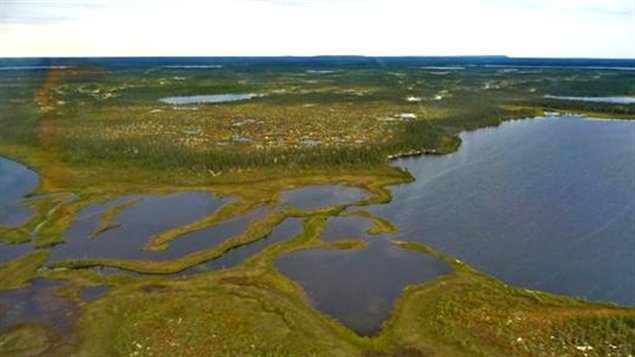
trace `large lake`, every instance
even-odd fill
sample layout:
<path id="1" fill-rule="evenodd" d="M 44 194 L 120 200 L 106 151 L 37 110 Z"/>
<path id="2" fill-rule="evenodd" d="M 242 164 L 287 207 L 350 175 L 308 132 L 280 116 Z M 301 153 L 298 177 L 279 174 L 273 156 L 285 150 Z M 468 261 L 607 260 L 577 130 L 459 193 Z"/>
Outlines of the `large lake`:
<path id="1" fill-rule="evenodd" d="M 418 241 L 451 256 L 461 259 L 479 269 L 514 285 L 595 300 L 635 305 L 635 121 L 593 120 L 571 117 L 506 122 L 497 128 L 487 128 L 461 134 L 463 145 L 452 155 L 400 159 L 394 163 L 416 176 L 416 182 L 391 188 L 395 197 L 389 204 L 373 206 L 369 210 L 387 218 L 401 228 L 396 239 Z"/>

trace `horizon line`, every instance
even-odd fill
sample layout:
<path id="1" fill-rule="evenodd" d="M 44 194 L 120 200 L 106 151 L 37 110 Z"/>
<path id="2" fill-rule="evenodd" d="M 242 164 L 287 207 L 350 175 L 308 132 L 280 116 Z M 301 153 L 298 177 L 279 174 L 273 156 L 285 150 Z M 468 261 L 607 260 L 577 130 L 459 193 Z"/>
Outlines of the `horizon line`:
<path id="1" fill-rule="evenodd" d="M 87 56 L 13 56 L 6 56 L 0 55 L 0 59 L 99 59 L 103 59 L 162 58 L 317 58 L 326 57 L 371 58 L 489 58 L 526 59 L 564 59 L 587 60 L 630 60 L 635 61 L 635 57 L 589 57 L 585 56 L 579 57 L 553 57 L 549 56 L 545 57 L 539 56 L 512 56 L 500 54 L 458 55 L 367 55 L 345 54 L 320 54 L 316 55 L 109 55 Z"/>

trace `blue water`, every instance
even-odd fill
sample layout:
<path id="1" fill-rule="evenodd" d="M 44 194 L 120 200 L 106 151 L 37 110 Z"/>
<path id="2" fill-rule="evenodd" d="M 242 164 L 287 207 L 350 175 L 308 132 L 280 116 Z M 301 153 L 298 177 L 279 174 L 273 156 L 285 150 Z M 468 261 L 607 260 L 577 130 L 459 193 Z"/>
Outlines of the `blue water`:
<path id="1" fill-rule="evenodd" d="M 314 209 L 343 204 L 350 204 L 369 197 L 368 193 L 358 188 L 335 185 L 314 185 L 285 191 L 281 193 L 283 203 L 301 209 Z"/>
<path id="2" fill-rule="evenodd" d="M 18 226 L 25 222 L 31 216 L 33 212 L 30 207 L 25 206 L 22 201 L 25 195 L 37 188 L 39 184 L 39 177 L 37 173 L 25 166 L 17 162 L 1 157 L 0 158 L 0 225 L 7 226 Z"/>
<path id="3" fill-rule="evenodd" d="M 175 259 L 198 250 L 211 248 L 245 228 L 248 222 L 259 214 L 264 214 L 263 210 L 255 210 L 246 215 L 225 221 L 210 228 L 205 228 L 182 235 L 173 240 L 167 249 L 160 251 L 149 251 L 144 249 L 150 238 L 154 235 L 192 223 L 211 214 L 224 205 L 230 202 L 230 198 L 218 199 L 208 192 L 181 192 L 167 195 L 123 196 L 107 202 L 91 205 L 78 212 L 76 221 L 64 234 L 65 243 L 57 246 L 53 249 L 49 261 L 88 258 L 109 258 L 159 260 Z M 131 201 L 137 201 L 135 205 L 124 209 L 115 216 L 114 220 L 119 226 L 95 235 L 99 227 L 102 213 L 107 209 Z"/>
<path id="4" fill-rule="evenodd" d="M 215 259 L 205 263 L 191 267 L 175 275 L 188 275 L 208 271 L 233 267 L 238 265 L 248 258 L 263 250 L 269 246 L 294 237 L 302 232 L 302 222 L 300 218 L 288 218 L 282 223 L 274 228 L 270 233 L 251 243 L 234 248 L 225 253 L 221 256 Z"/>
<path id="5" fill-rule="evenodd" d="M 482 129 L 461 134 L 463 145 L 452 155 L 400 159 L 394 163 L 417 177 L 414 183 L 392 187 L 394 199 L 388 204 L 374 206 L 369 209 L 401 227 L 396 239 L 418 241 L 444 253 L 458 258 L 513 285 L 619 304 L 635 305 L 635 121 L 593 120 L 571 117 L 541 119 L 507 122 L 496 128 Z"/>
<path id="6" fill-rule="evenodd" d="M 277 260 L 276 265 L 279 270 L 302 286 L 315 308 L 334 317 L 346 326 L 362 335 L 372 335 L 379 331 L 382 322 L 389 317 L 397 299 L 407 285 L 424 283 L 440 275 L 451 273 L 451 268 L 437 259 L 427 255 L 395 248 L 388 240 L 379 239 L 370 243 L 367 247 L 360 249 L 309 249 L 284 256 Z"/>
<path id="7" fill-rule="evenodd" d="M 600 103 L 623 104 L 635 104 L 635 98 L 631 97 L 586 97 L 564 96 L 556 96 L 546 95 L 545 98 L 550 99 L 565 100 L 576 101 L 580 101 Z"/>
<path id="8" fill-rule="evenodd" d="M 216 103 L 220 103 L 233 102 L 247 100 L 260 96 L 257 94 L 217 94 L 215 95 L 207 95 L 185 96 L 181 96 L 167 97 L 159 99 L 160 102 L 173 105 L 193 104 Z"/>
<path id="9" fill-rule="evenodd" d="M 33 246 L 29 243 L 17 244 L 5 244 L 0 242 L 0 264 L 3 264 L 9 261 L 25 254 L 33 250 Z"/>
<path id="10" fill-rule="evenodd" d="M 82 287 L 80 293 L 81 298 L 85 301 L 93 301 L 99 298 L 111 289 L 111 287 L 107 285 L 99 285 L 95 286 Z"/>

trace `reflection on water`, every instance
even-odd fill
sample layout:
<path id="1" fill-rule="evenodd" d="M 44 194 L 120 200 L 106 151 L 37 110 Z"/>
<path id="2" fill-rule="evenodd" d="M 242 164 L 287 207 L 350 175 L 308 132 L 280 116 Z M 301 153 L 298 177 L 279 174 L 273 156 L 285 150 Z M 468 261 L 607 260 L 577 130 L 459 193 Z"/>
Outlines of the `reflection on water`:
<path id="1" fill-rule="evenodd" d="M 452 269 L 444 263 L 433 257 L 419 253 L 404 250 L 394 247 L 389 241 L 381 239 L 371 242 L 368 247 L 357 250 L 314 249 L 297 252 L 280 258 L 276 263 L 279 270 L 302 286 L 315 308 L 335 318 L 348 327 L 362 335 L 371 335 L 378 332 L 382 322 L 390 316 L 396 299 L 400 296 L 406 285 L 423 283 L 440 275 L 450 273 Z"/>

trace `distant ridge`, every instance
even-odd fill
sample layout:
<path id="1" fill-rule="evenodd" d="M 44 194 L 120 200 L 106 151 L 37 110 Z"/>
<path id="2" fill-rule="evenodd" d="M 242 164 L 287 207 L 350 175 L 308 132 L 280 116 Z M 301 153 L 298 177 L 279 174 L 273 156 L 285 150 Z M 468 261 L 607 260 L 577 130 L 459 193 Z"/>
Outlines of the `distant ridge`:
<path id="1" fill-rule="evenodd" d="M 501 55 L 481 56 L 389 56 L 374 57 L 350 55 L 342 56 L 336 56 L 322 55 L 309 57 L 296 56 L 252 57 L 99 57 L 77 58 L 4 58 L 0 57 L 0 67 L 29 67 L 80 66 L 124 67 L 151 66 L 190 65 L 256 66 L 262 65 L 275 66 L 373 66 L 377 65 L 388 66 L 432 66 L 455 65 L 525 66 L 574 67 L 611 67 L 635 68 L 635 59 L 534 58 L 514 58 Z"/>

